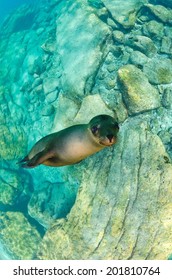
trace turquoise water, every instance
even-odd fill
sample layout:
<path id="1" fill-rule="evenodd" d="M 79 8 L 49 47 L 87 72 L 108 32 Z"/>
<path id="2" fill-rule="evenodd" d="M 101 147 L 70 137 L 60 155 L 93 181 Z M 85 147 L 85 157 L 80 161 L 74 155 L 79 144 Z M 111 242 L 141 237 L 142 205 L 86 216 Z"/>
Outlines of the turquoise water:
<path id="1" fill-rule="evenodd" d="M 21 5 L 24 4 L 30 4 L 36 2 L 32 0 L 24 0 L 26 1 L 22 0 L 8 1 L 1 0 L 0 3 L 1 8 L 0 11 L 0 22 L 2 22 L 5 17 L 16 8 Z"/>
<path id="2" fill-rule="evenodd" d="M 45 235 L 59 220 L 68 219 L 68 215 L 75 204 L 79 188 L 89 171 L 87 164 L 95 158 L 87 159 L 77 165 L 57 168 L 48 167 L 41 165 L 33 169 L 24 169 L 16 163 L 23 158 L 37 141 L 46 135 L 78 123 L 86 123 L 94 116 L 103 113 L 113 115 L 121 126 L 129 119 L 146 114 L 145 118 L 154 133 L 159 135 L 168 154 L 172 155 L 171 143 L 172 131 L 171 93 L 172 73 L 171 59 L 172 25 L 170 16 L 172 12 L 172 5 L 170 1 L 161 0 L 153 1 L 116 1 L 116 7 L 109 1 L 90 0 L 86 1 L 62 1 L 58 0 L 36 1 L 5 1 L 0 1 L 0 99 L 0 203 L 0 259 L 32 259 L 37 258 L 37 251 Z M 121 93 L 119 79 L 120 77 L 125 87 L 125 80 L 118 75 L 118 70 L 127 64 L 132 64 L 138 68 L 138 76 L 142 78 L 142 71 L 147 76 L 145 84 L 148 90 L 143 91 L 146 100 L 141 100 L 141 104 L 130 104 Z M 163 70 L 157 69 L 154 74 L 152 70 L 156 67 L 162 59 Z M 161 6 L 160 10 L 156 10 L 157 4 Z M 158 114 L 155 110 L 160 107 Z"/>

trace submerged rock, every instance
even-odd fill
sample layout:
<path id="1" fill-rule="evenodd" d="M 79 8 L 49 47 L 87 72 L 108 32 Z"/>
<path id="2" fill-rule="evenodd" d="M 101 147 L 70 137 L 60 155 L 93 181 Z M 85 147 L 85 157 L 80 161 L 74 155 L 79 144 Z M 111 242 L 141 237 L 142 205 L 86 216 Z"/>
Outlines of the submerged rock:
<path id="1" fill-rule="evenodd" d="M 138 51 L 133 51 L 130 56 L 130 59 L 131 63 L 137 66 L 142 66 L 142 68 L 144 64 L 147 63 L 148 59 L 148 57 L 142 53 Z"/>
<path id="2" fill-rule="evenodd" d="M 93 10 L 83 3 L 82 6 L 80 1 L 68 1 L 64 9 L 60 7 L 58 12 L 57 19 L 57 50 L 61 57 L 62 68 L 64 69 L 62 77 L 62 84 L 65 92 L 71 96 L 80 96 L 84 95 L 85 91 L 86 83 L 90 82 L 92 85 L 92 80 L 96 74 L 96 70 L 100 63 L 103 54 L 102 51 L 104 42 L 110 34 L 110 30 L 108 26 L 104 23 L 94 14 Z M 70 8 L 70 14 L 68 11 Z"/>
<path id="3" fill-rule="evenodd" d="M 144 25 L 143 30 L 143 31 L 146 36 L 153 37 L 155 36 L 157 38 L 162 38 L 164 34 L 164 28 L 163 24 L 154 20 L 152 20 L 150 21 Z"/>
<path id="4" fill-rule="evenodd" d="M 87 171 L 84 176 L 76 202 L 66 220 L 59 221 L 47 232 L 39 249 L 37 257 L 41 259 L 167 259 L 172 250 L 172 246 L 170 241 L 172 221 L 171 217 L 172 213 L 171 201 L 172 193 L 172 166 L 166 153 L 163 145 L 158 136 L 154 135 L 148 131 L 147 125 L 141 121 L 132 119 L 124 124 L 121 130 L 117 145 L 112 149 L 107 150 L 96 156 L 88 162 Z"/>
<path id="5" fill-rule="evenodd" d="M 34 258 L 38 247 L 41 240 L 40 234 L 38 232 L 35 227 L 31 226 L 27 219 L 22 213 L 18 212 L 7 212 L 5 213 L 1 212 L 0 215 L 0 237 L 1 241 L 9 255 L 10 255 L 12 259 L 28 260 Z"/>
<path id="6" fill-rule="evenodd" d="M 172 21 L 172 11 L 164 7 L 165 6 L 157 5 L 148 4 L 144 6 L 147 7 L 153 14 L 154 15 L 160 20 L 165 23 L 170 23 L 171 25 Z"/>
<path id="7" fill-rule="evenodd" d="M 164 107 L 168 109 L 172 109 L 172 87 L 168 87 L 170 88 L 166 88 L 163 93 L 162 99 L 162 103 Z"/>
<path id="8" fill-rule="evenodd" d="M 134 25 L 136 21 L 137 17 L 137 13 L 140 8 L 146 1 L 144 0 L 128 0 L 125 2 L 125 6 L 120 0 L 112 0 L 114 1 L 108 0 L 102 0 L 102 1 L 111 14 L 114 20 L 121 24 L 125 29 L 132 28 Z"/>
<path id="9" fill-rule="evenodd" d="M 65 182 L 63 183 L 59 182 L 53 184 L 50 182 L 46 182 L 45 187 L 39 190 L 35 191 L 32 195 L 28 205 L 28 211 L 30 216 L 36 220 L 42 225 L 46 228 L 49 228 L 52 223 L 57 219 L 59 219 L 65 217 L 68 213 L 73 205 L 75 201 L 76 196 L 77 188 L 74 188 L 74 186 L 70 185 Z"/>
<path id="10" fill-rule="evenodd" d="M 102 114 L 105 114 L 113 116 L 113 114 L 111 110 L 105 104 L 100 96 L 101 95 L 96 94 L 94 95 L 89 95 L 83 99 L 80 109 L 74 119 L 75 123 L 88 123 L 94 116 Z"/>
<path id="11" fill-rule="evenodd" d="M 162 53 L 171 54 L 172 54 L 172 39 L 166 36 L 164 36 L 162 40 L 161 51 Z"/>
<path id="12" fill-rule="evenodd" d="M 159 57 L 158 58 L 154 58 L 144 65 L 144 66 L 143 70 L 147 77 L 149 81 L 153 84 L 168 84 L 172 82 L 172 63 L 171 59 Z"/>
<path id="13" fill-rule="evenodd" d="M 27 141 L 26 136 L 24 132 L 21 128 L 16 126 L 12 125 L 10 131 L 6 125 L 4 125 L 0 124 L 0 139 L 1 146 L 0 155 L 1 159 L 8 160 L 13 160 L 16 156 L 16 154 L 18 158 L 22 156 L 24 151 L 26 150 Z"/>
<path id="14" fill-rule="evenodd" d="M 154 56 L 157 52 L 157 49 L 154 43 L 149 37 L 140 35 L 127 35 L 126 38 L 126 44 L 143 53 L 149 57 L 150 57 Z"/>
<path id="15" fill-rule="evenodd" d="M 8 169 L 3 169 L 0 169 L 0 204 L 2 204 L 8 206 L 14 206 L 18 205 L 19 208 L 19 203 L 23 203 L 26 198 L 27 200 L 30 194 L 30 190 L 29 189 L 31 181 L 29 174 L 22 172 L 20 175 L 18 172 Z"/>
<path id="16" fill-rule="evenodd" d="M 150 110 L 154 109 L 160 106 L 160 99 L 158 91 L 149 83 L 147 78 L 142 71 L 133 65 L 126 65 L 119 69 L 118 73 L 120 84 L 121 82 L 121 87 L 123 95 L 123 98 L 128 110 L 129 114 L 131 115 Z"/>

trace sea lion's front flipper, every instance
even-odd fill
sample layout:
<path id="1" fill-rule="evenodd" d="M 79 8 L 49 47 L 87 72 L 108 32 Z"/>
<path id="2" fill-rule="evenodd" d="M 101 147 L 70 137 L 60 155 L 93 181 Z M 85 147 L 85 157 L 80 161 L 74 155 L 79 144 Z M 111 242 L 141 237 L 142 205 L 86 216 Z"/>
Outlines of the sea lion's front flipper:
<path id="1" fill-rule="evenodd" d="M 47 152 L 46 148 L 45 150 L 42 151 L 35 155 L 34 157 L 30 159 L 26 159 L 25 161 L 23 160 L 24 163 L 21 164 L 22 167 L 27 168 L 33 168 L 41 164 L 46 160 L 48 159 L 49 155 Z"/>

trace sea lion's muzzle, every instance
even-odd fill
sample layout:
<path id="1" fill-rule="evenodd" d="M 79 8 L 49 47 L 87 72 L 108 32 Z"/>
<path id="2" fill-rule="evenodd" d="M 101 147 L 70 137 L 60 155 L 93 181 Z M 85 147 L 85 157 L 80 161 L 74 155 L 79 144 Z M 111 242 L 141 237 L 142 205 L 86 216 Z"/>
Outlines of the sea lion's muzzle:
<path id="1" fill-rule="evenodd" d="M 105 146 L 109 146 L 113 145 L 116 141 L 116 139 L 114 135 L 110 134 L 107 135 L 103 137 L 100 137 L 100 141 L 99 142 L 100 144 Z"/>

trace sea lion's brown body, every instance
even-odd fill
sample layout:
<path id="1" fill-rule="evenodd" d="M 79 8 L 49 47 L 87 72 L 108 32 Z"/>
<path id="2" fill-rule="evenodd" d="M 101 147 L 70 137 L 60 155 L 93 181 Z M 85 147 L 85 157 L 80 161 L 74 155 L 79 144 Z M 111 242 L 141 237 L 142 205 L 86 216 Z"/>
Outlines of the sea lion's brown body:
<path id="1" fill-rule="evenodd" d="M 33 147 L 29 153 L 24 159 L 19 162 L 22 163 L 22 167 L 34 167 L 38 165 L 42 164 L 50 166 L 62 166 L 74 164 L 79 162 L 90 155 L 95 153 L 99 151 L 107 146 L 111 146 L 116 142 L 116 138 L 118 130 L 118 126 L 114 119 L 110 116 L 104 115 L 100 115 L 93 118 L 88 124 L 84 124 L 76 125 L 72 126 L 60 131 L 46 136 L 37 142 Z"/>

